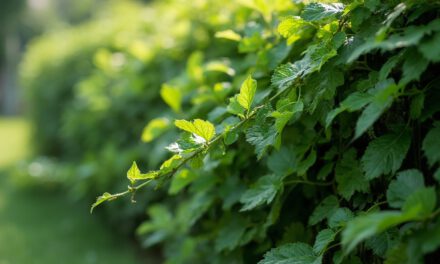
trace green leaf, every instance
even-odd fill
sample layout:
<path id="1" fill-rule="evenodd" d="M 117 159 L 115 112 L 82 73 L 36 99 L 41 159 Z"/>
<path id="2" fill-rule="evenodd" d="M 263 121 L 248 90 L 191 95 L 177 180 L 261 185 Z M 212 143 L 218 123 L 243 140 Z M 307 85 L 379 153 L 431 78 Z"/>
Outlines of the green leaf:
<path id="1" fill-rule="evenodd" d="M 258 206 L 265 204 L 270 204 L 278 193 L 282 190 L 282 177 L 278 175 L 267 175 L 258 179 L 258 181 L 249 188 L 241 197 L 240 202 L 244 204 L 240 211 L 246 211 L 251 210 Z"/>
<path id="2" fill-rule="evenodd" d="M 156 119 L 152 119 L 144 129 L 142 133 L 142 137 L 141 137 L 143 142 L 150 142 L 159 136 L 170 127 L 170 123 L 169 119 L 165 118 L 154 118 Z"/>
<path id="3" fill-rule="evenodd" d="M 269 146 L 274 146 L 277 136 L 277 131 L 275 125 L 271 123 L 266 121 L 267 119 L 267 115 L 270 110 L 268 109 L 262 109 L 258 113 L 254 124 L 246 132 L 246 141 L 255 146 L 255 153 L 257 154 L 257 158 L 261 159 L 263 155 L 266 151 Z"/>
<path id="4" fill-rule="evenodd" d="M 160 167 L 160 171 L 163 175 L 164 174 L 171 172 L 181 165 L 182 157 L 181 155 L 177 154 L 175 154 L 170 158 L 162 163 Z"/>
<path id="5" fill-rule="evenodd" d="M 364 215 L 355 218 L 347 224 L 346 228 L 343 230 L 341 242 L 344 250 L 347 253 L 351 252 L 359 243 L 363 241 L 392 227 L 397 226 L 405 222 L 410 221 L 418 218 L 418 213 L 416 210 L 412 210 L 405 213 L 398 211 L 389 211 L 377 212 Z"/>
<path id="6" fill-rule="evenodd" d="M 416 190 L 407 198 L 405 203 L 401 209 L 405 212 L 409 212 L 416 211 L 418 214 L 418 218 L 422 219 L 429 216 L 434 211 L 436 204 L 437 199 L 436 195 L 436 191 L 434 187 L 423 187 Z"/>
<path id="7" fill-rule="evenodd" d="M 397 208 L 401 208 L 409 196 L 418 189 L 424 187 L 424 179 L 423 174 L 419 171 L 415 169 L 403 171 L 397 174 L 397 179 L 392 181 L 390 183 L 386 193 L 387 197 L 387 201 L 390 207 Z"/>
<path id="8" fill-rule="evenodd" d="M 128 171 L 127 172 L 127 177 L 131 183 L 133 183 L 140 177 L 141 173 L 141 172 L 138 167 L 135 161 L 133 161 L 132 165 Z"/>
<path id="9" fill-rule="evenodd" d="M 250 111 L 254 98 L 256 91 L 257 85 L 257 81 L 253 79 L 252 78 L 250 74 L 245 81 L 243 83 L 240 89 L 240 93 L 237 96 L 237 102 L 244 108 L 248 111 Z"/>
<path id="10" fill-rule="evenodd" d="M 319 3 L 311 3 L 305 7 L 301 15 L 302 18 L 307 21 L 321 21 L 326 20 L 330 18 L 334 18 L 339 15 L 344 11 L 345 6 L 341 3 L 333 3 L 329 4 Z"/>
<path id="11" fill-rule="evenodd" d="M 286 147 L 281 147 L 280 151 L 275 151 L 271 153 L 267 160 L 267 165 L 270 170 L 277 175 L 286 176 L 294 172 L 294 171 L 297 167 L 297 163 L 296 154 L 293 150 Z"/>
<path id="12" fill-rule="evenodd" d="M 130 168 L 127 172 L 127 177 L 132 184 L 137 180 L 153 179 L 157 177 L 159 175 L 159 171 L 151 171 L 147 173 L 144 174 L 142 173 L 141 172 L 137 166 L 136 162 L 133 162 L 132 166 Z"/>
<path id="13" fill-rule="evenodd" d="M 257 263 L 259 264 L 320 264 L 323 258 L 315 253 L 310 245 L 303 243 L 299 242 L 295 243 L 286 244 L 277 248 L 272 249 L 264 255 L 264 259 Z"/>
<path id="14" fill-rule="evenodd" d="M 228 99 L 230 100 L 228 106 L 227 105 L 227 110 L 228 112 L 238 116 L 244 118 L 245 108 L 242 107 L 237 100 L 237 98 L 235 97 Z"/>
<path id="15" fill-rule="evenodd" d="M 405 85 L 412 81 L 419 80 L 420 77 L 423 72 L 427 69 L 429 62 L 429 61 L 424 58 L 415 48 L 411 49 L 408 49 L 406 53 L 405 54 L 405 60 L 402 69 L 403 73 L 402 78 L 400 82 L 400 84 Z"/>
<path id="16" fill-rule="evenodd" d="M 378 177 L 384 174 L 395 173 L 400 167 L 409 149 L 411 141 L 411 134 L 405 130 L 397 134 L 397 133 L 388 134 L 375 139 L 370 142 L 362 158 L 361 163 L 367 179 L 370 180 Z"/>
<path id="17" fill-rule="evenodd" d="M 202 138 L 205 142 L 209 142 L 215 135 L 215 128 L 213 124 L 208 121 L 205 121 L 200 119 L 196 119 L 192 122 L 184 120 L 176 120 L 174 124 L 175 124 L 175 126 L 185 131 L 189 132 L 198 136 Z"/>
<path id="18" fill-rule="evenodd" d="M 329 127 L 333 121 L 336 116 L 345 111 L 352 112 L 361 109 L 372 101 L 374 97 L 371 95 L 367 93 L 354 92 L 341 102 L 339 107 L 334 109 L 327 114 L 326 121 L 326 127 Z"/>
<path id="19" fill-rule="evenodd" d="M 238 41 L 237 42 L 241 40 L 241 36 L 237 33 L 230 29 L 228 30 L 220 31 L 215 33 L 215 37 L 218 38 L 226 39 L 234 41 Z"/>
<path id="20" fill-rule="evenodd" d="M 336 196 L 331 195 L 322 200 L 321 202 L 314 210 L 309 219 L 308 224 L 312 226 L 329 217 L 339 208 L 339 204 L 338 200 Z"/>
<path id="21" fill-rule="evenodd" d="M 176 87 L 171 86 L 167 84 L 163 84 L 161 90 L 160 89 L 160 94 L 163 100 L 171 107 L 174 112 L 178 113 L 181 111 L 181 107 L 182 95 L 180 90 Z"/>
<path id="22" fill-rule="evenodd" d="M 395 49 L 400 48 L 417 45 L 422 38 L 425 34 L 429 34 L 433 31 L 440 31 L 440 20 L 432 20 L 428 25 L 412 26 L 406 27 L 402 33 L 397 33 L 392 35 L 384 40 L 379 40 L 374 36 L 368 39 L 361 45 L 354 49 L 347 62 L 352 62 L 357 59 L 361 55 L 367 53 L 375 49 L 380 49 L 383 51 L 390 51 Z"/>
<path id="23" fill-rule="evenodd" d="M 333 229 L 341 227 L 343 227 L 350 221 L 354 218 L 354 214 L 353 213 L 350 209 L 344 207 L 342 208 L 338 208 L 328 219 L 328 226 Z"/>
<path id="24" fill-rule="evenodd" d="M 335 170 L 335 178 L 337 183 L 337 187 L 338 193 L 348 201 L 356 191 L 365 193 L 369 191 L 369 182 L 365 178 L 362 170 L 360 166 L 359 162 L 356 158 L 356 151 L 352 148 L 346 152 L 345 152 L 341 160 L 337 164 Z"/>
<path id="25" fill-rule="evenodd" d="M 293 64 L 291 63 L 283 64 L 276 68 L 274 73 L 272 76 L 271 80 L 272 84 L 279 88 L 280 89 L 284 89 L 292 85 L 293 83 L 296 79 L 304 74 L 306 65 L 303 61 L 298 61 Z"/>
<path id="26" fill-rule="evenodd" d="M 170 187 L 168 191 L 169 194 L 173 195 L 178 193 L 184 188 L 187 186 L 197 178 L 197 175 L 190 170 L 186 169 L 180 169 L 172 178 L 172 179 Z"/>
<path id="27" fill-rule="evenodd" d="M 243 236 L 245 234 L 247 222 L 242 218 L 237 216 L 229 218 L 229 221 L 220 228 L 218 232 L 219 232 L 215 241 L 215 250 L 218 252 L 222 251 L 227 250 L 231 251 L 238 247 Z"/>
<path id="28" fill-rule="evenodd" d="M 111 194 L 107 192 L 106 192 L 101 195 L 102 196 L 97 197 L 96 202 L 92 204 L 90 211 L 91 214 L 95 208 L 99 205 L 105 202 L 106 201 L 111 200 L 116 198 Z"/>
<path id="29" fill-rule="evenodd" d="M 420 51 L 427 60 L 434 62 L 439 62 L 440 60 L 440 51 L 438 48 L 440 44 L 440 32 L 438 32 L 429 37 L 424 39 L 418 46 L 419 51 Z"/>
<path id="30" fill-rule="evenodd" d="M 375 87 L 371 92 L 374 93 L 374 98 L 372 102 L 365 108 L 360 116 L 357 121 L 356 126 L 354 139 L 359 137 L 370 127 L 371 127 L 382 114 L 391 104 L 398 90 L 399 86 L 396 85 L 392 79 L 389 79 L 378 83 Z"/>
<path id="31" fill-rule="evenodd" d="M 435 122 L 433 128 L 429 130 L 423 141 L 423 143 L 422 148 L 430 166 L 432 167 L 434 164 L 440 161 L 440 139 L 439 141 L 440 135 L 440 122 Z"/>
<path id="32" fill-rule="evenodd" d="M 291 16 L 282 20 L 278 26 L 278 32 L 285 38 L 287 38 L 287 44 L 290 45 L 302 38 L 303 38 L 307 29 L 308 24 L 303 21 L 300 17 L 296 16 Z"/>
<path id="33" fill-rule="evenodd" d="M 317 235 L 315 239 L 315 244 L 314 242 L 313 250 L 316 254 L 321 255 L 322 255 L 330 243 L 334 241 L 336 235 L 334 231 L 330 229 L 322 229 Z"/>

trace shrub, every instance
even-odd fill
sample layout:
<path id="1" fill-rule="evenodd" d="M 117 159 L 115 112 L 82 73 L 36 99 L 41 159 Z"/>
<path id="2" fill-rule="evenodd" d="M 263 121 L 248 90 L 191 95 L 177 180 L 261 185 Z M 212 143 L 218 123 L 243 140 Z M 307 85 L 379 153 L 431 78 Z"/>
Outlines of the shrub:
<path id="1" fill-rule="evenodd" d="M 438 73 L 440 24 L 438 3 L 434 1 L 356 1 L 341 3 L 325 3 L 295 4 L 290 1 L 240 1 L 217 36 L 225 42 L 235 43 L 238 51 L 217 57 L 216 46 L 194 54 L 189 59 L 186 70 L 161 87 L 161 96 L 174 112 L 161 114 L 147 125 L 142 138 L 149 142 L 167 131 L 173 131 L 173 123 L 182 133 L 168 148 L 173 153 L 158 169 L 142 173 L 134 162 L 127 174 L 130 185 L 127 191 L 115 194 L 106 193 L 98 198 L 92 209 L 103 202 L 139 192 L 141 188 L 152 184 L 168 189 L 170 196 L 147 209 L 149 219 L 139 226 L 138 233 L 144 246 L 163 245 L 167 263 L 336 263 L 419 263 L 432 260 L 430 255 L 440 246 L 438 236 L 439 225 L 437 201 L 439 175 L 438 166 L 439 125 L 437 121 L 439 92 Z M 214 7 L 220 13 L 227 8 Z"/>

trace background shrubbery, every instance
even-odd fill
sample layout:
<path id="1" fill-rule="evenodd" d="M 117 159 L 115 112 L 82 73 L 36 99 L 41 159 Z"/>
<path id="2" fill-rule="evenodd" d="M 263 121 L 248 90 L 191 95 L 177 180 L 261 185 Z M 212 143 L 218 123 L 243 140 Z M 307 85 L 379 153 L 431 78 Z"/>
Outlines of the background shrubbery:
<path id="1" fill-rule="evenodd" d="M 22 81 L 27 91 L 30 116 L 33 122 L 36 154 L 54 159 L 54 174 L 63 178 L 70 193 L 76 197 L 90 199 L 99 192 L 111 191 L 98 198 L 98 203 L 132 193 L 137 203 L 136 207 L 125 200 L 105 205 L 109 220 L 128 232 L 140 223 L 137 232 L 140 243 L 145 246 L 160 245 L 168 263 L 271 263 L 299 261 L 303 263 L 415 263 L 432 260 L 430 255 L 440 246 L 437 201 L 439 132 L 437 119 L 439 92 L 438 70 L 440 35 L 439 3 L 432 1 L 347 1 L 343 3 L 298 3 L 286 0 L 198 1 L 169 0 L 153 2 L 145 6 L 132 3 L 114 3 L 90 22 L 75 28 L 41 37 L 30 47 L 22 66 Z M 127 184 L 122 179 L 133 159 L 137 161 L 127 173 L 131 185 L 125 193 L 117 194 Z M 173 123 L 183 131 L 179 134 Z"/>

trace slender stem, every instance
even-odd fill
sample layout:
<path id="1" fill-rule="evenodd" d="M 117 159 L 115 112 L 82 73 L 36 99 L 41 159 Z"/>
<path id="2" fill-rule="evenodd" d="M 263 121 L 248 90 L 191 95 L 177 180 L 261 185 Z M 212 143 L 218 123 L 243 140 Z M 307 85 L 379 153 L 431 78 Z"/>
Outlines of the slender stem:
<path id="1" fill-rule="evenodd" d="M 289 181 L 286 181 L 285 183 L 286 185 L 299 184 L 304 184 L 320 186 L 327 186 L 332 185 L 332 182 L 317 182 L 306 180 L 293 180 Z"/>

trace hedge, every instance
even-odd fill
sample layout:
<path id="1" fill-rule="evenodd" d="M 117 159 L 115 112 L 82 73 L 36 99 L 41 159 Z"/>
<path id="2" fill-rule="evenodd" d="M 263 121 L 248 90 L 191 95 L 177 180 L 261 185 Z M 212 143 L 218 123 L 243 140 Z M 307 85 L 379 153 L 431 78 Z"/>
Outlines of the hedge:
<path id="1" fill-rule="evenodd" d="M 152 149 L 161 147 L 166 137 L 170 157 L 156 167 L 141 160 L 155 157 L 155 152 L 135 160 L 127 172 L 129 186 L 126 191 L 105 193 L 93 204 L 92 209 L 105 202 L 128 196 L 133 200 L 147 203 L 147 218 L 136 230 L 143 246 L 161 245 L 167 263 L 414 263 L 435 262 L 435 253 L 440 245 L 440 227 L 438 201 L 440 132 L 438 118 L 440 90 L 438 72 L 440 33 L 439 4 L 435 1 L 346 1 L 342 3 L 250 0 L 234 2 L 195 1 L 183 21 L 197 24 L 205 35 L 193 31 L 186 36 L 195 42 L 210 43 L 202 47 L 190 47 L 186 68 L 162 85 L 159 94 L 170 110 L 163 110 L 147 123 L 141 137 Z M 154 192 L 168 191 L 168 197 L 146 201 L 142 194 Z M 168 1 L 163 10 L 175 13 L 180 1 Z"/>

